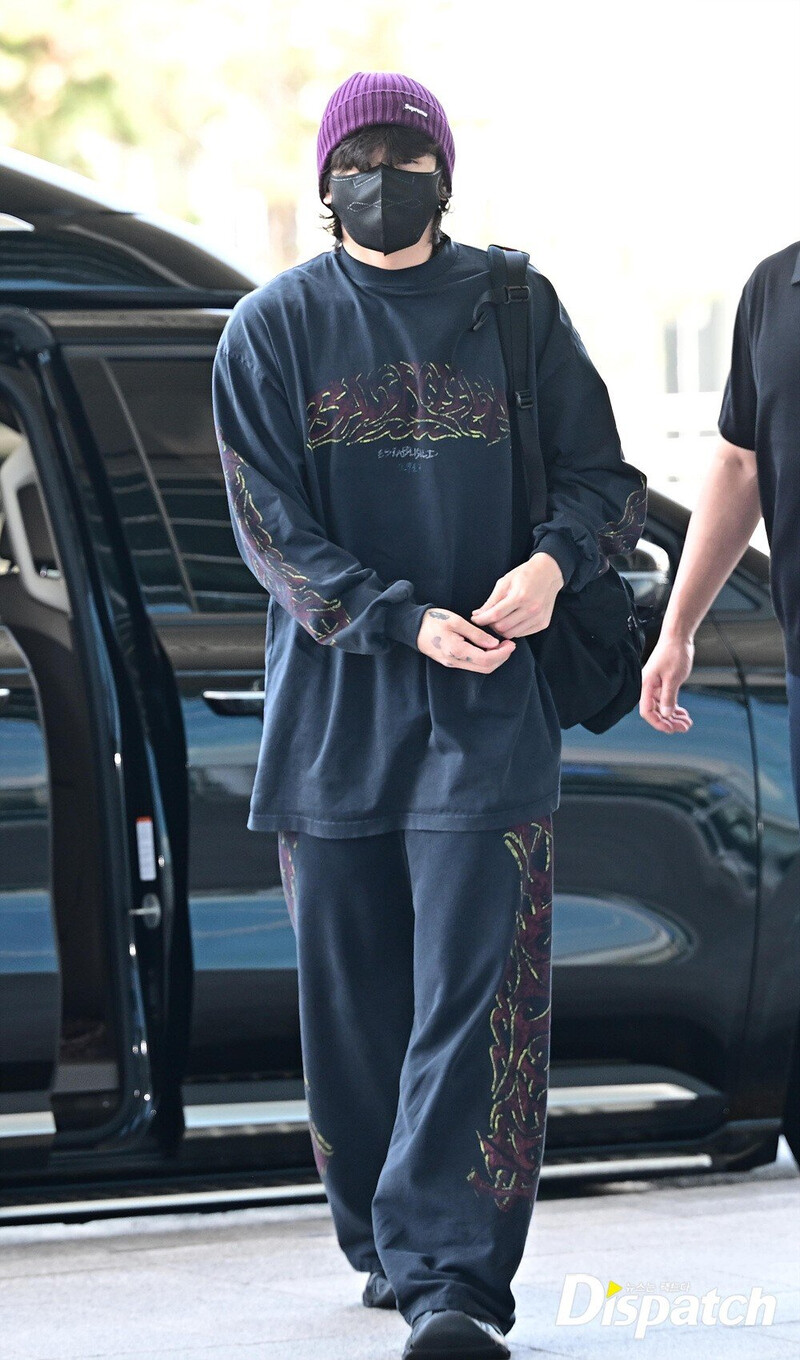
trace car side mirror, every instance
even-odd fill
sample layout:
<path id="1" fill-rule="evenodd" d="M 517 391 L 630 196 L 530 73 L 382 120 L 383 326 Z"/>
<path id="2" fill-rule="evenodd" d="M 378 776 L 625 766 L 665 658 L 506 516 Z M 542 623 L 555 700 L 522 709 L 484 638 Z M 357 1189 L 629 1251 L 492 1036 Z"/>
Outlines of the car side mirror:
<path id="1" fill-rule="evenodd" d="M 666 607 L 672 585 L 670 559 L 665 549 L 641 537 L 634 549 L 628 552 L 611 555 L 610 561 L 620 575 L 625 577 L 632 587 L 638 612 L 645 623 L 650 623 L 661 617 Z"/>

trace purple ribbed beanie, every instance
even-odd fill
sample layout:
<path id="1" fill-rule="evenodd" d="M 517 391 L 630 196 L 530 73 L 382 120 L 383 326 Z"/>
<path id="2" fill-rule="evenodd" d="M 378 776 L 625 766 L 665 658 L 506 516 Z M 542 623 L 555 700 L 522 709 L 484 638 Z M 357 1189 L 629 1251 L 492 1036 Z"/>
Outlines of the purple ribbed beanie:
<path id="1" fill-rule="evenodd" d="M 399 124 L 425 131 L 440 146 L 446 166 L 447 187 L 452 192 L 452 177 L 455 154 L 452 132 L 441 104 L 425 86 L 402 74 L 377 72 L 356 72 L 333 92 L 324 110 L 317 139 L 317 162 L 320 199 L 323 195 L 322 180 L 330 153 L 341 140 L 366 126 L 382 123 Z"/>

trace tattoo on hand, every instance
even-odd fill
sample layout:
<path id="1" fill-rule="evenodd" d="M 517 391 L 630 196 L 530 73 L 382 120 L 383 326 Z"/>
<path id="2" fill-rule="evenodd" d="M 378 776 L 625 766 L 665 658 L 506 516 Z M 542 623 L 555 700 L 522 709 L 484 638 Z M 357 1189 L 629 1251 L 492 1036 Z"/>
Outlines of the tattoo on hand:
<path id="1" fill-rule="evenodd" d="M 431 609 L 427 612 L 429 612 L 430 616 L 439 619 L 445 619 L 449 618 L 449 613 L 445 611 L 438 609 Z"/>
<path id="2" fill-rule="evenodd" d="M 433 638 L 433 645 L 441 650 L 442 642 L 441 636 L 438 635 Z"/>

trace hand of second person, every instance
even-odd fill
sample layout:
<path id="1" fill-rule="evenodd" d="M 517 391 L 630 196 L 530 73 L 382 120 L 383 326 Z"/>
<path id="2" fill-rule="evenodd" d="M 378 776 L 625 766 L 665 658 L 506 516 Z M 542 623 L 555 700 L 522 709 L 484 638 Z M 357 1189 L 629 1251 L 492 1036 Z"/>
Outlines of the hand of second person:
<path id="1" fill-rule="evenodd" d="M 686 733 L 694 724 L 687 709 L 677 702 L 680 687 L 689 677 L 694 665 L 695 647 L 693 638 L 669 632 L 662 627 L 660 638 L 642 670 L 642 686 L 639 707 L 640 716 L 658 731 L 666 733 Z"/>
<path id="2" fill-rule="evenodd" d="M 564 578 L 558 563 L 544 551 L 536 553 L 529 559 L 499 578 L 484 605 L 472 611 L 472 620 L 479 624 L 490 625 L 506 638 L 526 636 L 544 629 L 550 624 L 557 594 L 564 584 Z"/>

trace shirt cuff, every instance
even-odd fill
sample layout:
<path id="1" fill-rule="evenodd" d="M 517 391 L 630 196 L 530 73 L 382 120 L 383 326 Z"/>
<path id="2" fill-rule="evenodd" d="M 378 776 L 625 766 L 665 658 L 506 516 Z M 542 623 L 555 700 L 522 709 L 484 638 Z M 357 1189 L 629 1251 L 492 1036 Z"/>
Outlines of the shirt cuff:
<path id="1" fill-rule="evenodd" d="M 432 607 L 429 603 L 421 605 L 413 600 L 404 600 L 387 607 L 385 629 L 387 635 L 393 639 L 404 643 L 418 651 L 416 642 L 425 612 Z"/>
<path id="2" fill-rule="evenodd" d="M 581 560 L 580 550 L 567 531 L 559 530 L 548 530 L 543 533 L 530 556 L 529 560 L 538 552 L 545 552 L 555 560 L 561 569 L 564 580 L 564 587 L 568 586 Z"/>

